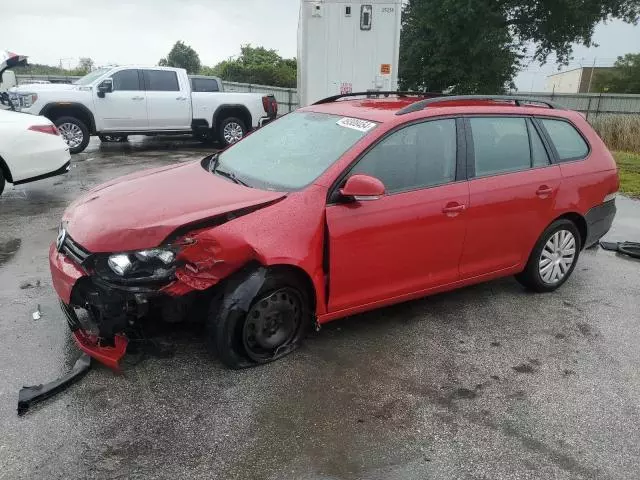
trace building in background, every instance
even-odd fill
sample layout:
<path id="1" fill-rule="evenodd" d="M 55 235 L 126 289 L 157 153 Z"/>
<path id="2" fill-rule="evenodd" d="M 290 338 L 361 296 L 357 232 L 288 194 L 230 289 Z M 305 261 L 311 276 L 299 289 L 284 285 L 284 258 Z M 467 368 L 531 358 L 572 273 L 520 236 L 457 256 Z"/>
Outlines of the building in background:
<path id="1" fill-rule="evenodd" d="M 597 93 L 595 90 L 596 79 L 600 73 L 611 70 L 611 67 L 583 67 L 566 71 L 547 76 L 545 87 L 545 92 L 560 93 Z"/>

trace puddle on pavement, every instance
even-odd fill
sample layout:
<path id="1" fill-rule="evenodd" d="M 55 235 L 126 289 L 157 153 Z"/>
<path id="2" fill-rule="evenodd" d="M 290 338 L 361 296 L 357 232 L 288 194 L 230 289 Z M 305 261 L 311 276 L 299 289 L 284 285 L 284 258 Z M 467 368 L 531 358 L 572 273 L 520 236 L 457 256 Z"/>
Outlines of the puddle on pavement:
<path id="1" fill-rule="evenodd" d="M 21 246 L 21 239 L 16 238 L 4 241 L 0 241 L 0 266 L 8 262 L 17 252 Z"/>

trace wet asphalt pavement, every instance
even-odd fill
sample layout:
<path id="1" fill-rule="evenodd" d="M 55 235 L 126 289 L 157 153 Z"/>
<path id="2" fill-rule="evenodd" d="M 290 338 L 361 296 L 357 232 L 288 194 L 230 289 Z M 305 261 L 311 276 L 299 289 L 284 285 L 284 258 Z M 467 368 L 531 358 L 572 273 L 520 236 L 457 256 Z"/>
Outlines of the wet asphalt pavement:
<path id="1" fill-rule="evenodd" d="M 228 371 L 208 355 L 198 330 L 169 334 L 177 349 L 172 358 L 130 356 L 120 377 L 99 366 L 67 391 L 30 410 L 23 418 L 16 415 L 18 388 L 52 380 L 69 370 L 79 355 L 58 306 L 48 271 L 47 252 L 65 205 L 92 186 L 139 169 L 202 158 L 209 150 L 194 142 L 148 141 L 102 146 L 94 139 L 88 151 L 74 157 L 70 174 L 6 190 L 0 198 L 0 444 L 0 478 L 66 478 L 375 479 L 638 479 L 640 467 L 640 263 L 599 249 L 584 252 L 572 278 L 557 293 L 542 295 L 527 293 L 512 279 L 505 279 L 337 321 L 312 334 L 300 351 L 274 364 L 245 371 Z M 640 241 L 640 202 L 619 198 L 618 216 L 608 239 Z M 43 318 L 31 317 L 39 304 Z"/>

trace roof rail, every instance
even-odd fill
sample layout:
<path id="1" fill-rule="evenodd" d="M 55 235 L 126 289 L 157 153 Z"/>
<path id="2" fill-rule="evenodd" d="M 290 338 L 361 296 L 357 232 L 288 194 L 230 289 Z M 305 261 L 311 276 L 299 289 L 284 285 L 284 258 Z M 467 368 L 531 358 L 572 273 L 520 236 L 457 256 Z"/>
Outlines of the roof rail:
<path id="1" fill-rule="evenodd" d="M 402 115 L 422 110 L 433 104 L 438 103 L 454 101 L 475 100 L 489 100 L 510 101 L 514 102 L 516 106 L 522 106 L 522 104 L 540 104 L 545 105 L 551 109 L 556 109 L 565 110 L 563 106 L 550 102 L 532 98 L 504 95 L 467 95 L 453 96 L 441 95 L 440 97 L 427 99 L 416 102 L 396 112 L 396 115 Z"/>
<path id="2" fill-rule="evenodd" d="M 382 95 L 387 97 L 393 95 L 401 97 L 416 96 L 428 98 L 441 97 L 443 93 L 422 92 L 400 91 L 383 91 L 371 90 L 373 91 L 361 92 L 357 92 L 337 95 L 325 98 L 313 103 L 313 105 L 317 105 L 331 103 L 343 98 L 363 96 L 372 97 L 378 97 Z"/>

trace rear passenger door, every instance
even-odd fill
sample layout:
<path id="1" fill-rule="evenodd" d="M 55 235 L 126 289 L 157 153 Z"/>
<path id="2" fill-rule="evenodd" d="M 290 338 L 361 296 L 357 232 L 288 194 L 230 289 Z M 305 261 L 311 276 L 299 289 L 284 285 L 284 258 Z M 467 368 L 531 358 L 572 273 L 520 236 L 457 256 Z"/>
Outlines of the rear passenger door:
<path id="1" fill-rule="evenodd" d="M 191 128 L 191 103 L 189 85 L 180 85 L 180 80 L 176 72 L 171 70 L 164 70 L 144 69 L 143 74 L 146 92 L 149 123 L 149 130 L 187 130 Z"/>
<path id="2" fill-rule="evenodd" d="M 468 168 L 470 199 L 467 222 L 467 236 L 461 260 L 461 279 L 468 279 L 518 267 L 526 261 L 535 242 L 541 233 L 552 220 L 554 202 L 561 180 L 560 167 L 551 163 L 551 153 L 531 118 L 524 117 L 502 116 L 474 116 L 465 118 L 468 155 Z"/>

